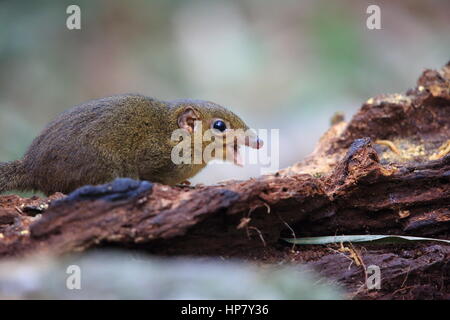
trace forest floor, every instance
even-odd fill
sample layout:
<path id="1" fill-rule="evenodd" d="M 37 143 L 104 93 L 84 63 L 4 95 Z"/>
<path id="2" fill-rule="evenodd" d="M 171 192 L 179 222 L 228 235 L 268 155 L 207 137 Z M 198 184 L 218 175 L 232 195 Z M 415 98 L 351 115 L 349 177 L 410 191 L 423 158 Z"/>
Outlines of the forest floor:
<path id="1" fill-rule="evenodd" d="M 302 264 L 346 288 L 350 298 L 367 299 L 450 299 L 450 245 L 434 241 L 391 244 L 367 243 L 339 243 L 323 245 L 292 245 L 280 239 L 291 238 L 361 234 L 402 235 L 450 239 L 450 63 L 440 70 L 425 70 L 418 80 L 416 87 L 403 94 L 388 94 L 369 99 L 349 122 L 337 118 L 320 140 L 314 152 L 307 159 L 276 173 L 245 181 L 230 181 L 219 185 L 191 187 L 175 187 L 123 179 L 101 186 L 81 188 L 67 196 L 56 194 L 46 198 L 22 198 L 16 195 L 0 196 L 0 259 L 23 256 L 38 252 L 44 252 L 59 255 L 102 247 L 129 248 L 163 256 L 220 256 L 224 258 L 239 258 L 261 264 Z M 366 284 L 369 266 L 379 267 L 382 281 L 379 289 L 369 289 Z"/>

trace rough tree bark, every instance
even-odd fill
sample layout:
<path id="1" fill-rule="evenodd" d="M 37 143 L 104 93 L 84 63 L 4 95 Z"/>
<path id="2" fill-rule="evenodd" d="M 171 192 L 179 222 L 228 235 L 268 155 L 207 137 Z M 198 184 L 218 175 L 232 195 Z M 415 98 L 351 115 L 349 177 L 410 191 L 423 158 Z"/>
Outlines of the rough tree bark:
<path id="1" fill-rule="evenodd" d="M 349 123 L 342 121 L 333 124 L 320 140 L 313 154 L 303 161 L 274 174 L 246 181 L 231 181 L 220 185 L 191 188 L 172 187 L 144 182 L 121 180 L 99 187 L 84 187 L 67 196 L 56 194 L 47 199 L 24 199 L 14 195 L 0 197 L 0 257 L 21 256 L 38 252 L 62 254 L 100 246 L 117 246 L 145 250 L 151 253 L 167 255 L 220 255 L 224 257 L 238 257 L 262 263 L 284 262 L 305 264 L 346 287 L 352 296 L 363 298 L 450 298 L 450 244 L 422 243 L 403 245 L 363 245 L 291 246 L 279 241 L 280 237 L 293 237 L 344 234 L 391 234 L 449 238 L 450 228 L 450 63 L 438 71 L 426 70 L 418 80 L 417 87 L 404 94 L 383 95 L 367 101 Z M 368 291 L 364 285 L 367 265 L 378 265 L 381 269 L 383 282 L 381 290 Z"/>

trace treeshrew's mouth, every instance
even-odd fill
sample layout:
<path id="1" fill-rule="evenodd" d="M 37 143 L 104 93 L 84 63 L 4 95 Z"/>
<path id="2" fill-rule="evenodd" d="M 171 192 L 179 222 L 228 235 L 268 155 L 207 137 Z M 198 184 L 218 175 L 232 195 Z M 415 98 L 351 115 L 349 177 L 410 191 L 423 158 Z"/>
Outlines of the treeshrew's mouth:
<path id="1" fill-rule="evenodd" d="M 228 152 L 229 152 L 234 155 L 233 156 L 233 163 L 238 166 L 242 167 L 244 166 L 244 162 L 242 157 L 240 153 L 240 149 L 241 145 L 244 145 L 254 149 L 258 149 L 262 148 L 263 144 L 263 142 L 259 137 L 255 135 L 250 135 L 252 136 L 245 136 L 243 143 L 239 143 L 239 139 L 235 139 L 233 143 L 227 146 Z"/>

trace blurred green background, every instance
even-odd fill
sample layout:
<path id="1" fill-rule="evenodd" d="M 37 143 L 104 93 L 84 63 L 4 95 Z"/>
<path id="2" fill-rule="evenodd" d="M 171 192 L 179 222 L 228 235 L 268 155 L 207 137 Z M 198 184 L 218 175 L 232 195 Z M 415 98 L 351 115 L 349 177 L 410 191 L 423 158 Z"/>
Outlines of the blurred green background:
<path id="1" fill-rule="evenodd" d="M 301 159 L 311 151 L 320 136 L 328 127 L 333 112 L 342 111 L 349 118 L 367 98 L 381 93 L 402 92 L 411 87 L 424 68 L 438 68 L 450 60 L 450 1 L 342 1 L 336 2 L 312 0 L 306 1 L 231 0 L 223 1 L 190 0 L 114 1 L 41 1 L 0 1 L 0 162 L 20 158 L 29 144 L 50 119 L 62 111 L 84 101 L 118 93 L 135 92 L 164 99 L 193 98 L 210 100 L 229 107 L 241 115 L 252 128 L 280 128 L 280 166 L 285 167 Z M 258 164 L 239 168 L 230 164 L 219 168 L 217 164 L 210 166 L 194 178 L 193 182 L 211 183 L 230 178 L 240 179 L 260 175 Z M 66 7 L 77 3 L 81 8 L 82 30 L 66 29 Z M 367 30 L 366 25 L 366 8 L 370 3 L 381 6 L 381 30 Z"/>

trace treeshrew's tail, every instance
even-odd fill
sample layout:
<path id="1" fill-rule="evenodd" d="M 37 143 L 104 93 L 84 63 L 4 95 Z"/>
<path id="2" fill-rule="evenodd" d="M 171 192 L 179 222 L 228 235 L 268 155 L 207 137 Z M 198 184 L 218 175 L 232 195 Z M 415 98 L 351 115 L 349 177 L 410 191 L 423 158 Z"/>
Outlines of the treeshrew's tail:
<path id="1" fill-rule="evenodd" d="M 16 160 L 16 161 L 1 163 L 0 161 L 0 193 L 16 189 L 21 190 L 25 189 L 26 175 L 21 160 Z"/>

